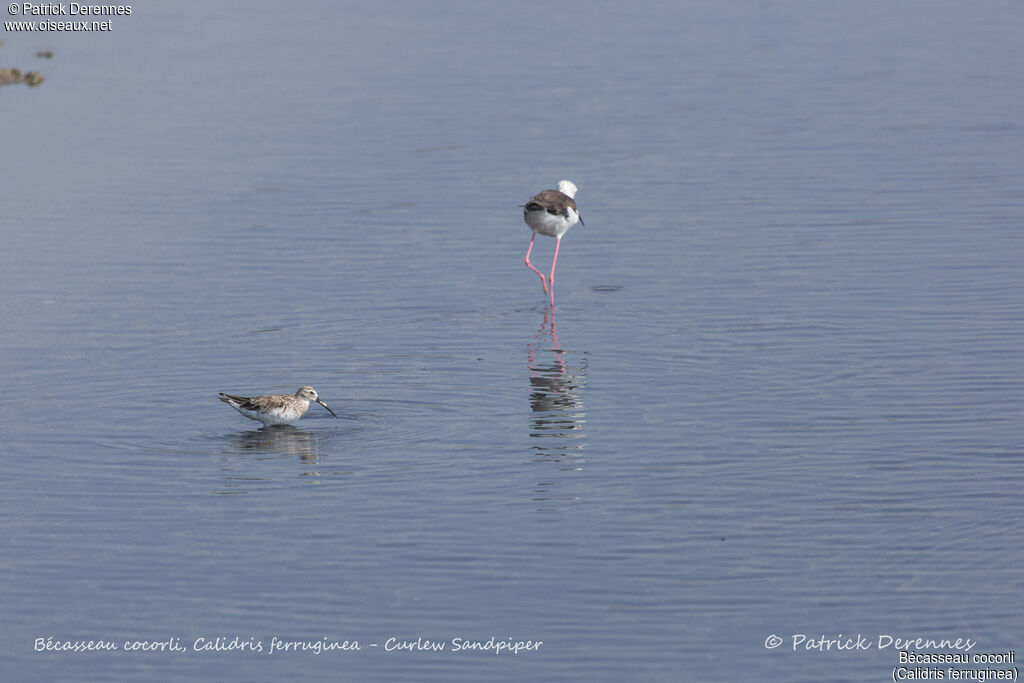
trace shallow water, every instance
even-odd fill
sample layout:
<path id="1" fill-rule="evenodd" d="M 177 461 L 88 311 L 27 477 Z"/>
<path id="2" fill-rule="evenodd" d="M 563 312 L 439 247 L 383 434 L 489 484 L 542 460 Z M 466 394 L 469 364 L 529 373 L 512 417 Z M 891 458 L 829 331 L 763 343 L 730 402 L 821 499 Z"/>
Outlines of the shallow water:
<path id="1" fill-rule="evenodd" d="M 975 654 L 1020 646 L 1024 375 L 1022 274 L 1024 22 L 1016 5 L 668 3 L 493 6 L 407 3 L 135 7 L 106 34 L 3 34 L 0 65 L 38 68 L 48 79 L 39 88 L 0 88 L 3 121 L 0 308 L 2 519 L 0 667 L 13 680 L 282 680 L 680 680 L 890 680 L 900 647 L 880 648 L 879 637 L 973 639 Z M 516 204 L 564 177 L 576 182 L 585 225 L 573 228 L 560 249 L 555 312 L 521 261 L 530 237 Z M 339 418 L 316 406 L 293 428 L 261 429 L 216 400 L 217 393 L 279 393 L 312 383 Z M 179 640 L 185 652 L 36 653 L 36 638 L 63 640 Z M 284 653 L 194 650 L 219 636 L 224 642 L 359 641 L 360 652 Z M 452 639 L 483 640 L 544 641 L 519 655 L 453 651 Z M 833 640 L 863 635 L 870 650 L 793 649 L 795 633 Z M 445 652 L 385 651 L 389 639 L 445 641 Z M 546 238 L 533 251 L 542 271 L 553 249 Z"/>

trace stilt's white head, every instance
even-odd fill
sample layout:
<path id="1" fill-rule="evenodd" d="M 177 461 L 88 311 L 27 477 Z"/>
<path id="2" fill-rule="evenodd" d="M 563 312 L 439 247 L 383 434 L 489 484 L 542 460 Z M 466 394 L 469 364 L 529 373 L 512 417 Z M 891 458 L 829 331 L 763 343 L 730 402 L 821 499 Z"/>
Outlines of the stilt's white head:
<path id="1" fill-rule="evenodd" d="M 558 184 L 558 190 L 571 198 L 574 198 L 578 190 L 577 186 L 572 182 L 568 180 L 561 180 Z"/>

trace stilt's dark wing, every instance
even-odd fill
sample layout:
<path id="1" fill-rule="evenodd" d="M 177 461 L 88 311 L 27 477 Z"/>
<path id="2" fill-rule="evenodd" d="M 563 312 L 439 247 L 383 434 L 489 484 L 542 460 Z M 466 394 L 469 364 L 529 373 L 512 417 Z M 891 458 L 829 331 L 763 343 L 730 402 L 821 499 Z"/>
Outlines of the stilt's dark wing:
<path id="1" fill-rule="evenodd" d="M 569 216 L 569 208 L 576 209 L 576 205 L 574 199 L 557 190 L 545 190 L 532 197 L 524 206 L 524 210 L 528 212 L 533 211 L 545 211 L 553 215 Z"/>

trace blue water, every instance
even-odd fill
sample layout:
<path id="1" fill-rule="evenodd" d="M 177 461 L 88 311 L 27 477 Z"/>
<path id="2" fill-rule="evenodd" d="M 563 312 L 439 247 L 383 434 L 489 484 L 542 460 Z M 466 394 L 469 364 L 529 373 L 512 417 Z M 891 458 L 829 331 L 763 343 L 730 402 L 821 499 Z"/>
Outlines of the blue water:
<path id="1" fill-rule="evenodd" d="M 1024 248 L 1024 14 L 1017 3 L 854 3 L 327 3 L 138 4 L 107 33 L 2 33 L 0 66 L 42 71 L 43 85 L 1 87 L 0 206 L 0 491 L 0 673 L 4 680 L 890 681 L 901 649 L 959 653 L 951 644 L 886 645 L 884 638 L 972 640 L 971 654 L 1022 649 L 1024 583 Z M 563 178 L 575 181 L 583 220 L 561 243 L 555 311 L 522 261 L 530 235 L 517 205 Z M 216 400 L 217 395 L 289 392 L 310 383 L 340 417 L 315 407 L 293 428 L 261 429 Z M 359 651 L 269 653 L 271 641 L 359 642 Z M 517 654 L 454 650 L 453 639 L 483 642 L 542 642 Z M 37 651 L 46 640 L 115 642 L 111 652 Z M 167 641 L 181 652 L 125 652 L 125 641 Z M 445 643 L 442 651 L 390 651 L 393 643 Z M 554 243 L 539 238 L 532 260 L 545 270 Z M 218 638 L 250 649 L 202 650 Z M 838 643 L 807 649 L 799 634 Z M 869 649 L 836 649 L 860 635 Z"/>

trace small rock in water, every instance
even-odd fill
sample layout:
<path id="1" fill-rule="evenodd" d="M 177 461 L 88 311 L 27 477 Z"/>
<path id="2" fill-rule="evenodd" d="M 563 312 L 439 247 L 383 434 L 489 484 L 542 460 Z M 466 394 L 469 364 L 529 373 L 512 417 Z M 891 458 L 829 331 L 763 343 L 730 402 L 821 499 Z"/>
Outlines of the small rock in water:
<path id="1" fill-rule="evenodd" d="M 0 86 L 11 84 L 24 83 L 31 87 L 37 86 L 45 80 L 44 76 L 38 72 L 32 71 L 23 75 L 19 69 L 15 68 L 0 68 Z"/>
<path id="2" fill-rule="evenodd" d="M 15 83 L 20 83 L 22 78 L 20 70 L 13 68 L 0 68 L 0 85 L 3 85 Z"/>

